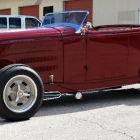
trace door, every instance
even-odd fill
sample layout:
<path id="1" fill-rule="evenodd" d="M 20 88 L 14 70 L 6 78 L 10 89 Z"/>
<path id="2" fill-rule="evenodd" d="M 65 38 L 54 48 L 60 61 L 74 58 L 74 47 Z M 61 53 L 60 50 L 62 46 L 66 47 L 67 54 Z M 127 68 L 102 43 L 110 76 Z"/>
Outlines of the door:
<path id="1" fill-rule="evenodd" d="M 93 0 L 74 0 L 70 1 L 65 1 L 65 9 L 66 11 L 73 10 L 85 10 L 89 11 L 89 15 L 87 19 L 87 22 L 92 22 L 92 17 L 93 13 L 92 15 L 93 11 Z"/>
<path id="2" fill-rule="evenodd" d="M 110 79 L 115 78 L 124 77 L 126 74 L 127 69 L 128 51 L 128 31 L 117 30 L 113 30 L 109 29 L 111 30 L 89 30 L 87 34 L 88 43 L 87 46 L 87 65 L 88 71 L 87 69 L 86 79 L 87 81 L 94 80 Z"/>
<path id="3" fill-rule="evenodd" d="M 34 16 L 38 18 L 39 18 L 39 5 L 34 5 L 36 6 L 32 6 L 20 7 L 20 15 L 25 15 Z"/>
<path id="4" fill-rule="evenodd" d="M 0 10 L 0 15 L 11 15 L 11 9 L 2 9 L 4 10 Z"/>
<path id="5" fill-rule="evenodd" d="M 63 36 L 64 54 L 64 82 L 67 83 L 81 83 L 85 82 L 86 70 L 85 68 L 86 64 L 86 36 L 81 36 L 81 34 L 76 34 L 75 31 L 76 30 L 70 31 L 70 29 L 67 30 L 67 27 L 66 29 L 63 33 L 62 31 Z"/>

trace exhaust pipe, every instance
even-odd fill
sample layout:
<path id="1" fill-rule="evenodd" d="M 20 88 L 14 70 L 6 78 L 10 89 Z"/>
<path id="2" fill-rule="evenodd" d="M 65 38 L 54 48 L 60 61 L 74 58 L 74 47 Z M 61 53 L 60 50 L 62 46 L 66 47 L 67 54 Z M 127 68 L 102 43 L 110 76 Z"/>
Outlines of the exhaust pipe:
<path id="1" fill-rule="evenodd" d="M 62 95 L 62 93 L 58 91 L 51 91 L 49 92 L 44 92 L 44 100 L 43 98 L 44 101 L 47 100 L 57 99 L 61 97 Z"/>
<path id="2" fill-rule="evenodd" d="M 62 94 L 61 92 L 57 91 L 51 91 L 49 92 L 44 92 L 44 96 L 43 100 L 45 101 L 46 100 L 51 100 L 60 98 L 62 95 L 66 96 L 71 95 L 73 94 Z M 75 98 L 79 100 L 80 99 L 82 99 L 82 93 L 81 92 L 77 92 L 75 95 Z"/>
<path id="3" fill-rule="evenodd" d="M 75 96 L 76 99 L 81 99 L 82 97 L 82 93 L 81 92 L 77 92 Z"/>

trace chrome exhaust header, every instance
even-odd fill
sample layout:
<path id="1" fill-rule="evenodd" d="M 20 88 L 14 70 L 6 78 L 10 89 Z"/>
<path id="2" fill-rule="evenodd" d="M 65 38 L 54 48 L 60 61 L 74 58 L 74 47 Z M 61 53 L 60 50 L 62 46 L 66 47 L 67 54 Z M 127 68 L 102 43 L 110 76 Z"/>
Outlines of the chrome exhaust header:
<path id="1" fill-rule="evenodd" d="M 46 100 L 51 100 L 60 98 L 62 95 L 62 93 L 58 91 L 51 91 L 49 92 L 44 92 L 44 96 L 43 100 L 45 101 Z"/>

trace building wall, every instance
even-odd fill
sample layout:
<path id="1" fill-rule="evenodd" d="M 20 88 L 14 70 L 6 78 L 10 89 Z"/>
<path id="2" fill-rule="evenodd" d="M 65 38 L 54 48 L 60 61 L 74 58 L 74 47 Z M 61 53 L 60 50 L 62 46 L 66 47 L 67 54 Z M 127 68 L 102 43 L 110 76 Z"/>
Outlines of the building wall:
<path id="1" fill-rule="evenodd" d="M 0 9 L 4 9 L 11 8 L 11 14 L 14 15 L 19 14 L 19 8 L 18 7 L 26 6 L 31 5 L 35 5 L 36 0 L 25 0 L 23 1 L 19 0 L 21 1 L 17 0 L 1 0 L 0 3 Z"/>
<path id="2" fill-rule="evenodd" d="M 53 8 L 54 12 L 58 11 L 62 11 L 65 10 L 65 3 L 63 2 L 68 1 L 70 0 L 0 0 L 0 10 L 2 9 L 6 9 L 11 8 L 11 14 L 14 15 L 20 14 L 19 7 L 28 6 L 39 5 L 39 19 L 42 19 L 43 17 L 43 7 L 52 6 L 53 6 Z M 78 0 L 74 0 L 76 1 Z M 80 2 L 79 3 L 80 5 Z"/>
<path id="3" fill-rule="evenodd" d="M 140 8 L 140 0 L 94 0 L 93 9 L 93 22 L 94 26 L 100 25 L 111 24 L 138 24 L 139 22 L 139 15 L 138 15 Z"/>
<path id="4" fill-rule="evenodd" d="M 54 11 L 62 11 L 64 7 L 63 1 L 65 0 L 1 0 L 0 3 L 0 9 L 6 9 L 11 8 L 11 13 L 12 15 L 16 15 L 19 14 L 19 9 L 18 7 L 20 7 L 34 5 L 39 5 L 39 18 L 42 19 L 43 17 L 43 7 L 48 6 L 54 6 Z"/>
<path id="5" fill-rule="evenodd" d="M 50 6 L 54 6 L 54 12 L 59 11 L 63 11 L 64 7 L 64 3 L 63 5 L 64 0 L 42 0 L 42 3 L 40 5 L 40 9 L 39 7 L 40 13 L 39 17 L 42 19 L 43 15 L 42 16 L 43 12 L 43 7 L 47 6 L 45 7 Z"/>
<path id="6" fill-rule="evenodd" d="M 140 8 L 140 0 L 93 0 L 93 22 L 94 26 L 100 25 L 111 24 L 128 24 L 138 24 L 139 22 L 139 13 L 138 15 Z M 62 11 L 65 9 L 64 6 L 64 1 L 69 1 L 67 0 L 0 0 L 0 9 L 6 9 L 11 8 L 11 14 L 14 15 L 19 14 L 19 9 L 18 7 L 28 6 L 35 5 L 39 5 L 39 18 L 42 19 L 43 17 L 43 7 L 52 6 L 53 6 L 55 12 L 56 11 Z"/>

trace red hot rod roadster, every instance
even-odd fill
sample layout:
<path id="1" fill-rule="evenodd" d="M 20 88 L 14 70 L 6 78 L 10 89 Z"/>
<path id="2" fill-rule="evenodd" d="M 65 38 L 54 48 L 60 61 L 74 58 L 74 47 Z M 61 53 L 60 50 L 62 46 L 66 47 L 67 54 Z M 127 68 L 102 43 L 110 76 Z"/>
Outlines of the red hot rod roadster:
<path id="1" fill-rule="evenodd" d="M 0 116 L 5 119 L 11 121 L 28 119 L 36 113 L 44 99 L 51 99 L 60 97 L 62 93 L 71 92 L 77 96 L 75 97 L 80 98 L 80 92 L 88 90 L 93 90 L 101 88 L 107 88 L 129 84 L 138 83 L 140 80 L 140 25 L 110 25 L 93 27 L 91 24 L 86 23 L 86 19 L 88 15 L 88 11 L 66 11 L 64 12 L 50 13 L 45 16 L 40 28 L 36 29 L 20 30 L 0 32 Z"/>

